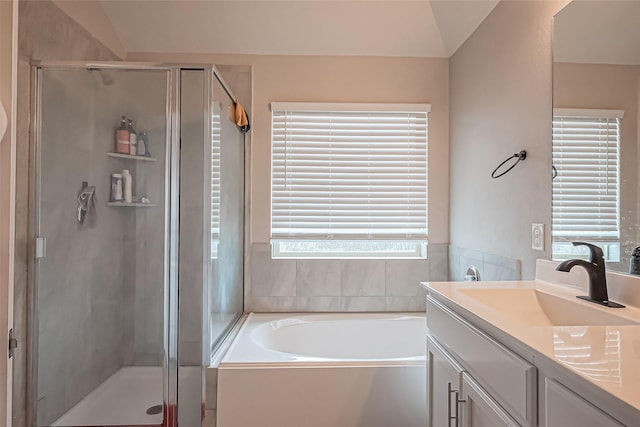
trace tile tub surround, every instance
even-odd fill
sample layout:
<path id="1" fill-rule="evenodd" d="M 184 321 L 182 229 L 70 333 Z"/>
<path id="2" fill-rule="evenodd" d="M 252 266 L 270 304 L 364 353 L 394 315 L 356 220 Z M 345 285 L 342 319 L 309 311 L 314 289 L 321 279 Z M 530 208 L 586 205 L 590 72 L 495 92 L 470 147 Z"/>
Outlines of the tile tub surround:
<path id="1" fill-rule="evenodd" d="M 521 264 L 520 260 L 477 250 L 462 248 L 453 245 L 449 245 L 448 250 L 448 278 L 452 281 L 463 281 L 467 270 L 470 266 L 474 266 L 479 269 L 481 281 L 494 281 L 517 280 L 521 280 Z"/>
<path id="2" fill-rule="evenodd" d="M 320 312 L 405 311 L 422 311 L 425 307 L 424 291 L 417 285 L 423 280 L 447 280 L 447 244 L 429 244 L 427 260 L 400 260 L 272 259 L 270 244 L 252 244 L 250 251 L 250 277 L 246 279 L 247 297 L 245 303 L 245 311 L 262 312 Z"/>

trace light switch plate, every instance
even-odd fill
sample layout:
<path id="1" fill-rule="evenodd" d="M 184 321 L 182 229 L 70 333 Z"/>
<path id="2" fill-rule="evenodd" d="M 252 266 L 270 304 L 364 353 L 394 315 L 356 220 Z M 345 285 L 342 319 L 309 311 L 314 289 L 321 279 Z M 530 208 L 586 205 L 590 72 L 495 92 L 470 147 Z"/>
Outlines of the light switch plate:
<path id="1" fill-rule="evenodd" d="M 532 236 L 532 249 L 538 251 L 544 251 L 544 242 L 545 238 L 544 233 L 544 224 L 532 224 L 532 230 L 531 228 Z"/>

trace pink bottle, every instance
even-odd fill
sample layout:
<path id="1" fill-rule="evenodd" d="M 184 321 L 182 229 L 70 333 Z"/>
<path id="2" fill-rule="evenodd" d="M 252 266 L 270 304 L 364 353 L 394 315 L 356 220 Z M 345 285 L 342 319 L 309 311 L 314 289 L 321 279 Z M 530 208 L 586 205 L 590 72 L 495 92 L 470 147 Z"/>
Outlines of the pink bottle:
<path id="1" fill-rule="evenodd" d="M 116 131 L 116 152 L 122 154 L 130 154 L 130 133 L 127 126 L 127 121 L 125 116 L 122 116 L 121 121 L 120 127 Z"/>

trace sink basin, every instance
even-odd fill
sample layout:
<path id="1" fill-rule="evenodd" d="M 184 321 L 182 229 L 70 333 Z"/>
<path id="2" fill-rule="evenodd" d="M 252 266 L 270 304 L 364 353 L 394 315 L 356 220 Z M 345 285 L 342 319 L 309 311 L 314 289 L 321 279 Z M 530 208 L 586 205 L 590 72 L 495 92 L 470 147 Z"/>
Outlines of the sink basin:
<path id="1" fill-rule="evenodd" d="M 572 300 L 530 288 L 465 288 L 458 291 L 518 322 L 528 324 L 532 326 L 581 326 L 638 325 L 639 322 L 618 315 L 613 310 L 625 310 L 600 307 L 577 299 Z"/>

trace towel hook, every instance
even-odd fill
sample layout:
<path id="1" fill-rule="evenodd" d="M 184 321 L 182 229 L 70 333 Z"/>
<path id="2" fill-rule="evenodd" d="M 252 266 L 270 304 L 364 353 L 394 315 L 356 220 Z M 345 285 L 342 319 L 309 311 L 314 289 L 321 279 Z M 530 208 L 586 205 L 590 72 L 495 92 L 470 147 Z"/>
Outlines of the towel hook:
<path id="1" fill-rule="evenodd" d="M 525 160 L 527 155 L 526 151 L 523 150 L 518 153 L 516 153 L 506 159 L 495 168 L 491 174 L 491 177 L 494 179 L 498 178 L 504 175 L 510 171 L 521 161 Z M 503 172 L 496 175 L 496 174 L 501 167 L 514 158 L 517 158 L 517 161 L 514 163 Z"/>

